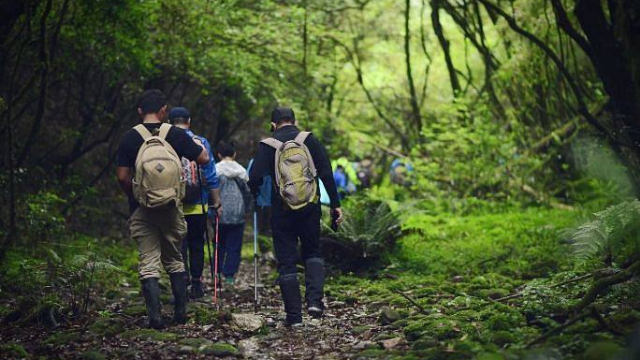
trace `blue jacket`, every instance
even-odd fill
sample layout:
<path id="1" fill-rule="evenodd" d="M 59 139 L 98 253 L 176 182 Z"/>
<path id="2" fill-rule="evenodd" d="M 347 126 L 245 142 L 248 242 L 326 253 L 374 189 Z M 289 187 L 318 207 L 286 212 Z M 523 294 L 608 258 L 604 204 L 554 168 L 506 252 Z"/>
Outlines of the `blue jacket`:
<path id="1" fill-rule="evenodd" d="M 199 139 L 203 144 L 207 150 L 209 154 L 210 160 L 206 165 L 202 166 L 203 171 L 206 179 L 206 184 L 204 184 L 202 193 L 202 197 L 204 201 L 204 205 L 208 203 L 209 193 L 211 189 L 216 189 L 220 186 L 218 177 L 216 173 L 215 161 L 212 153 L 210 144 L 207 139 L 201 136 L 196 135 L 190 130 L 186 130 L 187 134 L 192 137 Z M 196 204 L 200 205 L 201 203 L 199 200 L 194 203 L 190 204 Z"/>
<path id="2" fill-rule="evenodd" d="M 272 195 L 272 191 L 271 176 L 264 176 L 263 181 L 259 188 L 259 192 L 256 198 L 256 202 L 257 206 L 264 208 L 265 207 L 270 207 L 272 203 L 271 197 Z M 250 171 L 253 165 L 254 159 L 251 159 L 247 168 L 247 172 L 251 172 Z"/>

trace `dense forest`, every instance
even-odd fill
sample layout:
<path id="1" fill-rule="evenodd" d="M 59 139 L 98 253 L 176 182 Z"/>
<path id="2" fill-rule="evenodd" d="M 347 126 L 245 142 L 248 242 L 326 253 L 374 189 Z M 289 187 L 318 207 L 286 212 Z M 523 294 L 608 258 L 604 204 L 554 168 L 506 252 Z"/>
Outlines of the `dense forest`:
<path id="1" fill-rule="evenodd" d="M 0 169 L 0 358 L 105 359 L 239 357 L 264 359 L 640 359 L 640 57 L 640 2 L 633 0 L 253 0 L 0 0 Z M 115 179 L 118 146 L 124 132 L 140 122 L 135 103 L 145 89 L 160 89 L 168 96 L 168 106 L 190 108 L 193 131 L 216 143 L 235 143 L 239 162 L 246 166 L 261 139 L 270 135 L 269 115 L 280 104 L 295 109 L 300 128 L 309 130 L 326 145 L 330 158 L 367 167 L 370 185 L 355 178 L 343 205 L 345 220 L 336 232 L 329 228 L 329 216 L 322 217 L 324 253 L 330 270 L 326 290 L 327 316 L 293 332 L 276 324 L 282 306 L 274 282 L 276 278 L 272 245 L 267 229 L 259 229 L 260 307 L 254 315 L 253 228 L 249 217 L 240 276 L 235 289 L 225 289 L 223 307 L 211 305 L 209 283 L 206 301 L 189 303 L 190 322 L 158 331 L 144 328 L 145 311 L 138 284 L 136 246 L 127 234 L 128 204 Z M 240 321 L 248 313 L 258 325 Z M 397 177 L 395 164 L 402 164 L 401 180 Z M 169 292 L 164 287 L 163 302 L 169 302 Z"/>

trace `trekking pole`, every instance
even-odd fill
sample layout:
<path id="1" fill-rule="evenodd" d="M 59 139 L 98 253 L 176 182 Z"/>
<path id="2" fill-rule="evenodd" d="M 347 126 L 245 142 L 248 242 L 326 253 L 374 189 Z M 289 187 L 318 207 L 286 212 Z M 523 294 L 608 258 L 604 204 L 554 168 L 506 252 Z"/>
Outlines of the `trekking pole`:
<path id="1" fill-rule="evenodd" d="M 256 205 L 254 212 L 254 253 L 254 312 L 257 313 L 259 304 L 258 291 L 258 248 L 257 244 L 258 234 L 257 206 Z"/>
<path id="2" fill-rule="evenodd" d="M 214 303 L 216 307 L 216 311 L 218 311 L 220 307 L 218 301 L 218 293 L 219 289 L 218 278 L 218 269 L 219 265 L 218 261 L 219 239 L 219 217 L 216 211 L 215 216 L 215 242 L 214 255 L 215 261 L 214 272 L 215 270 L 214 279 Z"/>
<path id="3" fill-rule="evenodd" d="M 211 248 L 207 226 L 207 219 L 208 221 L 207 213 L 205 209 L 204 200 L 202 180 L 200 173 L 201 170 L 200 165 L 197 165 L 199 183 L 200 191 L 200 195 L 202 211 L 204 219 L 204 232 L 205 240 L 207 248 L 212 279 L 215 285 L 215 279 L 214 281 L 213 277 L 214 271 L 213 265 L 213 261 Z M 215 291 L 214 293 L 214 304 L 215 302 Z"/>

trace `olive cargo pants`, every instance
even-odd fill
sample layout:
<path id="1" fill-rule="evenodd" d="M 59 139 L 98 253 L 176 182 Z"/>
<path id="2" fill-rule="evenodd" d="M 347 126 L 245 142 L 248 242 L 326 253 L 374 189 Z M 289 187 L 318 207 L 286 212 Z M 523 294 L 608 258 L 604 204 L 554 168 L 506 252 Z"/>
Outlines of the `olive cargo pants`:
<path id="1" fill-rule="evenodd" d="M 175 207 L 159 209 L 148 209 L 140 206 L 134 212 L 129 221 L 130 236 L 137 242 L 139 253 L 139 279 L 160 278 L 160 265 L 169 273 L 185 272 L 185 269 L 181 252 L 181 243 L 187 232 L 187 226 L 184 216 L 180 207 Z"/>

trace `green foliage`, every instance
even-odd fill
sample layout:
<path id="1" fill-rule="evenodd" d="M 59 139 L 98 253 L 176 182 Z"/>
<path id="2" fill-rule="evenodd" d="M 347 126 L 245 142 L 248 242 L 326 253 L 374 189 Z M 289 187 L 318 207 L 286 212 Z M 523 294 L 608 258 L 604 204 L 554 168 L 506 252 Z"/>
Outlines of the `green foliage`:
<path id="1" fill-rule="evenodd" d="M 579 226 L 571 235 L 576 255 L 583 260 L 599 259 L 619 267 L 629 264 L 640 259 L 640 201 L 632 200 L 615 205 L 594 214 L 594 219 Z"/>
<path id="2" fill-rule="evenodd" d="M 0 344 L 0 355 L 7 358 L 13 358 L 28 359 L 29 355 L 22 345 L 15 343 Z"/>
<path id="3" fill-rule="evenodd" d="M 61 207 L 66 201 L 54 192 L 43 191 L 38 193 L 30 195 L 25 199 L 26 207 L 23 212 L 25 222 L 21 224 L 27 238 L 40 241 L 45 243 L 57 240 L 64 234 L 66 222 L 61 212 Z"/>
<path id="4" fill-rule="evenodd" d="M 322 222 L 323 235 L 333 240 L 326 246 L 338 246 L 341 250 L 338 256 L 331 256 L 332 250 L 326 251 L 330 255 L 329 259 L 338 262 L 349 262 L 352 270 L 382 260 L 385 253 L 393 250 L 396 241 L 400 234 L 400 224 L 397 211 L 392 211 L 387 202 L 365 195 L 350 196 L 344 203 L 343 209 L 345 220 L 339 227 L 337 232 L 332 231 L 328 223 Z"/>

